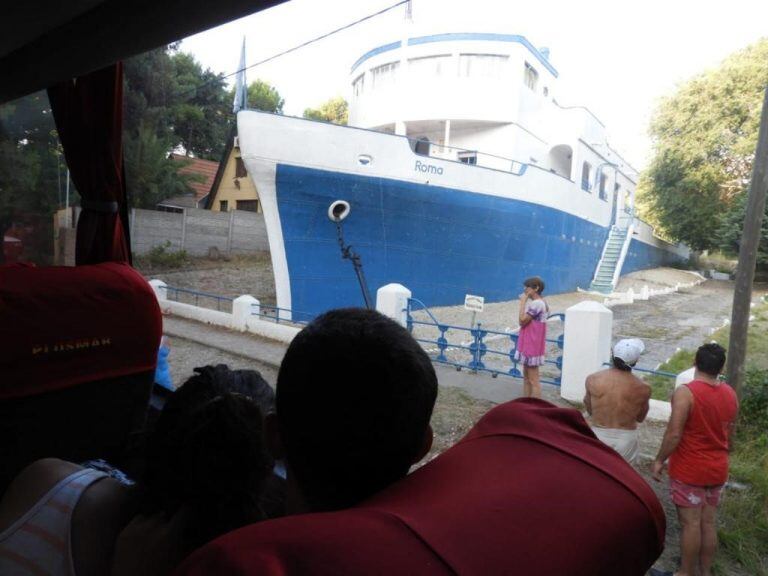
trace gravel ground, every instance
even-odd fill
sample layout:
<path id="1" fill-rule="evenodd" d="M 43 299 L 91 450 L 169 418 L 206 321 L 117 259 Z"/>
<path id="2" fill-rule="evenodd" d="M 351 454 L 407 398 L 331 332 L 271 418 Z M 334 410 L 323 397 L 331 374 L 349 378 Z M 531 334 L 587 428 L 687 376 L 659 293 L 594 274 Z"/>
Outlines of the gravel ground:
<path id="1" fill-rule="evenodd" d="M 141 269 L 142 274 L 148 279 L 160 279 L 170 286 L 203 292 L 230 298 L 234 298 L 243 295 L 251 295 L 260 300 L 262 304 L 275 305 L 276 301 L 272 267 L 269 253 L 259 255 L 233 257 L 229 260 L 194 259 L 189 267 L 182 269 Z M 178 297 L 179 301 L 210 308 L 217 309 L 217 300 L 201 297 L 196 302 L 193 296 L 179 293 Z M 220 310 L 231 312 L 231 305 L 222 301 Z"/>
<path id="2" fill-rule="evenodd" d="M 195 367 L 204 366 L 210 364 L 226 364 L 233 369 L 251 369 L 259 371 L 268 383 L 274 387 L 277 376 L 277 370 L 272 367 L 238 355 L 230 354 L 183 339 L 170 337 L 171 351 L 168 358 L 173 382 L 178 386 L 191 376 Z"/>

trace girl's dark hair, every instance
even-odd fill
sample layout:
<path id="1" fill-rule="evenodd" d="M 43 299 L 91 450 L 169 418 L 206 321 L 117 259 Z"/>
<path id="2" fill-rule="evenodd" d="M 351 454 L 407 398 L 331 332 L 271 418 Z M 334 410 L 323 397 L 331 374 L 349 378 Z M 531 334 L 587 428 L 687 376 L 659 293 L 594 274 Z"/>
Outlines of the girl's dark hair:
<path id="1" fill-rule="evenodd" d="M 523 281 L 523 286 L 531 288 L 536 289 L 538 294 L 542 294 L 544 292 L 545 284 L 541 278 L 537 276 L 534 276 L 527 278 Z"/>
<path id="2" fill-rule="evenodd" d="M 182 510 L 184 514 L 185 548 L 190 551 L 224 533 L 264 518 L 259 502 L 264 483 L 273 468 L 273 461 L 265 449 L 262 433 L 262 411 L 250 396 L 246 387 L 237 386 L 233 391 L 234 372 L 223 365 L 203 367 L 169 398 L 148 441 L 145 477 L 142 483 L 141 512 L 150 516 L 161 511 L 169 518 Z"/>

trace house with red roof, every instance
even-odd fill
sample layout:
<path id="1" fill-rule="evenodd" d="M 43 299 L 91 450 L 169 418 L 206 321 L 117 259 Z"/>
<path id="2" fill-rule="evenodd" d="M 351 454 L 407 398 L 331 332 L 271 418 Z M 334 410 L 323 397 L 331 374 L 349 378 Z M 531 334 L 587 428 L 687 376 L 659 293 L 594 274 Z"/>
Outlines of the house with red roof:
<path id="1" fill-rule="evenodd" d="M 174 153 L 168 158 L 173 161 L 187 161 L 185 165 L 177 171 L 182 174 L 191 174 L 199 176 L 190 182 L 189 185 L 194 194 L 167 198 L 158 204 L 158 209 L 168 211 L 180 211 L 185 208 L 192 208 L 203 207 L 200 203 L 210 192 L 219 168 L 218 162 L 196 158 Z"/>

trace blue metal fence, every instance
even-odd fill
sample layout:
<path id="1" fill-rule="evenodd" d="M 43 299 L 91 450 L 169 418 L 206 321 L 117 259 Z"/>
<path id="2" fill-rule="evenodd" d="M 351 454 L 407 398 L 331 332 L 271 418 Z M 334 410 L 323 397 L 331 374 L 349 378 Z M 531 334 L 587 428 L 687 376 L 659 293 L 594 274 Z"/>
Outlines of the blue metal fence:
<path id="1" fill-rule="evenodd" d="M 224 308 L 230 308 L 226 312 L 231 312 L 231 305 L 234 298 L 178 287 L 168 285 L 166 288 L 167 298 L 181 303 L 180 295 L 183 295 L 185 299 L 193 301 L 195 306 L 200 306 L 201 298 L 205 304 L 214 303 L 216 310 L 222 311 L 222 303 L 225 303 Z M 212 308 L 212 306 L 204 305 L 205 308 Z"/>
<path id="2" fill-rule="evenodd" d="M 668 377 L 674 379 L 679 375 L 677 374 L 665 371 L 657 370 L 642 368 L 636 366 L 631 369 L 635 372 L 647 373 L 653 375 Z"/>
<path id="3" fill-rule="evenodd" d="M 191 304 L 197 306 L 231 313 L 234 298 L 225 296 L 168 285 L 166 291 L 168 299 Z M 260 304 L 258 312 L 251 313 L 263 320 L 301 325 L 307 324 L 313 318 L 312 314 L 266 304 Z"/>
<path id="4" fill-rule="evenodd" d="M 636 373 L 646 374 L 652 376 L 657 376 L 671 380 L 670 381 L 670 391 L 674 391 L 675 385 L 675 381 L 678 375 L 678 374 L 660 370 L 645 368 L 634 366 L 631 370 Z M 607 367 L 613 366 L 610 362 L 602 364 Z M 650 384 L 652 383 L 650 382 L 645 381 Z"/>
<path id="5" fill-rule="evenodd" d="M 439 335 L 434 339 L 414 335 L 415 339 L 423 344 L 436 346 L 436 353 L 432 356 L 434 361 L 453 366 L 460 370 L 465 368 L 474 371 L 490 372 L 494 378 L 500 375 L 522 378 L 522 370 L 515 356 L 519 334 L 497 331 L 483 328 L 481 322 L 473 327 L 457 326 L 439 322 L 422 301 L 409 297 L 406 310 L 407 329 L 413 334 L 415 326 L 420 326 L 435 329 Z M 548 338 L 549 347 L 558 351 L 555 356 L 545 360 L 546 364 L 557 368 L 557 375 L 541 374 L 541 382 L 559 386 L 561 381 L 563 334 L 555 338 Z M 413 313 L 416 309 L 425 312 L 428 320 L 421 320 L 414 318 Z M 456 343 L 450 342 L 448 338 L 455 335 L 463 335 L 469 339 Z M 502 345 L 491 348 L 486 344 L 490 341 L 500 341 Z M 564 314 L 553 314 L 550 318 L 564 319 Z"/>
<path id="6" fill-rule="evenodd" d="M 274 321 L 276 324 L 282 322 L 292 324 L 304 325 L 308 323 L 313 319 L 314 315 L 308 313 L 270 305 L 260 304 L 258 312 L 252 311 L 252 315 L 258 316 L 262 320 Z"/>

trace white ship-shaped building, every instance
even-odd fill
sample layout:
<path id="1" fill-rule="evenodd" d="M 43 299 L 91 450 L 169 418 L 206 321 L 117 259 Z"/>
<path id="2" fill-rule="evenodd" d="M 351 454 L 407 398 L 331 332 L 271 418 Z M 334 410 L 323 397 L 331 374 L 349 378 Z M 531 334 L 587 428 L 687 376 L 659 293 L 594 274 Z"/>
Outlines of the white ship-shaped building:
<path id="1" fill-rule="evenodd" d="M 333 307 L 365 304 L 353 266 L 340 255 L 337 226 L 328 215 L 341 217 L 344 238 L 361 260 L 370 290 L 396 281 L 429 306 L 461 303 L 466 294 L 483 295 L 487 301 L 506 301 L 519 295 L 523 278 L 536 274 L 545 279 L 549 294 L 584 288 L 610 292 L 620 274 L 687 258 L 688 250 L 656 239 L 650 226 L 636 218 L 633 210 L 637 173 L 608 143 L 604 124 L 584 106 L 562 106 L 558 101 L 558 75 L 546 49 L 537 49 L 525 37 L 511 34 L 449 33 L 405 38 L 367 50 L 352 65 L 349 127 L 252 111 L 238 113 L 239 144 L 244 161 L 258 189 L 265 216 L 275 274 L 278 306 L 311 316 Z"/>

